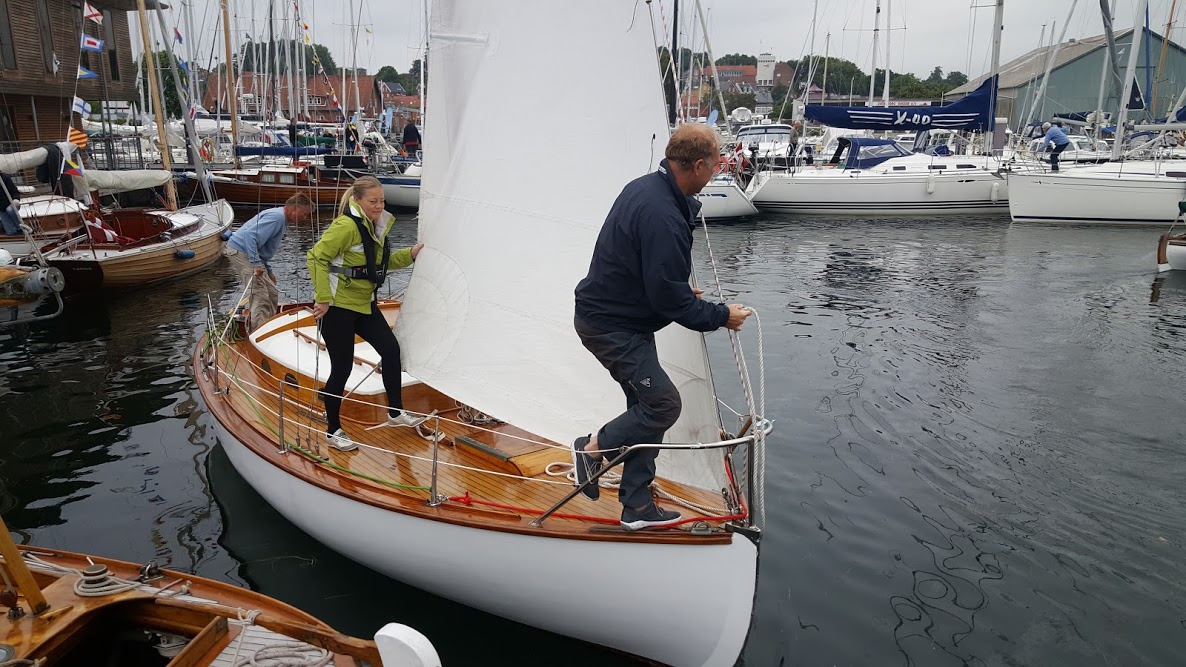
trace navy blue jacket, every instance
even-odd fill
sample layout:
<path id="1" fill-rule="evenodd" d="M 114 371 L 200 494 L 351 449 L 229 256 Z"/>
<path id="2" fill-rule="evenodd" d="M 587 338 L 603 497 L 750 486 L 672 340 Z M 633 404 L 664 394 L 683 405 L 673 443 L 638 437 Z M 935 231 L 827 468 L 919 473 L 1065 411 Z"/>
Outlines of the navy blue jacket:
<path id="1" fill-rule="evenodd" d="M 616 331 L 653 333 L 673 322 L 697 331 L 713 331 L 725 325 L 729 316 L 728 306 L 696 298 L 689 283 L 694 224 L 701 203 L 681 192 L 664 159 L 658 171 L 643 176 L 627 184 L 612 206 L 597 240 L 587 276 L 578 283 L 575 292 L 577 317 L 594 327 L 607 332 Z"/>

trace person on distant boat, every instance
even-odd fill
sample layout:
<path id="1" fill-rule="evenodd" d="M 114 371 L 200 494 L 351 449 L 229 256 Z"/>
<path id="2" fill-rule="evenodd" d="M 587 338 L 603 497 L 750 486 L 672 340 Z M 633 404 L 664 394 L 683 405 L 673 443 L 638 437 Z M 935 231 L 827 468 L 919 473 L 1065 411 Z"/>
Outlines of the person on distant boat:
<path id="1" fill-rule="evenodd" d="M 312 204 L 308 196 L 298 193 L 287 200 L 284 206 L 265 210 L 250 219 L 231 235 L 224 253 L 239 276 L 240 281 L 244 286 L 250 281 L 248 313 L 250 331 L 278 313 L 279 292 L 276 277 L 269 264 L 278 249 L 289 223 L 300 223 L 310 221 Z"/>
<path id="2" fill-rule="evenodd" d="M 354 365 L 355 334 L 373 346 L 381 357 L 382 379 L 388 401 L 388 426 L 416 427 L 426 419 L 403 412 L 401 385 L 402 370 L 399 345 L 377 304 L 377 294 L 389 270 L 405 268 L 412 265 L 423 246 L 419 244 L 392 252 L 387 239 L 395 218 L 384 209 L 385 201 L 382 185 L 371 175 L 356 180 L 343 196 L 337 216 L 306 256 L 314 289 L 314 315 L 320 322 L 320 332 L 332 364 L 323 395 L 327 421 L 326 439 L 330 446 L 348 452 L 358 447 L 342 429 L 340 421 L 341 397 Z"/>
<path id="3" fill-rule="evenodd" d="M 0 225 L 5 235 L 18 235 L 22 234 L 20 227 L 21 219 L 19 214 L 20 194 L 14 181 L 8 174 L 0 172 L 0 213 Z"/>
<path id="4" fill-rule="evenodd" d="M 1052 126 L 1050 122 L 1043 123 L 1043 128 L 1045 135 L 1041 146 L 1041 150 L 1045 150 L 1051 143 L 1054 147 L 1049 159 L 1052 172 L 1059 172 L 1058 162 L 1060 153 L 1068 147 L 1070 141 L 1062 128 L 1062 121 L 1058 121 Z"/>
<path id="5" fill-rule="evenodd" d="M 358 131 L 354 123 L 350 123 L 346 131 L 345 137 L 346 151 L 349 154 L 353 154 L 356 152 L 359 142 L 359 136 Z"/>
<path id="6" fill-rule="evenodd" d="M 577 438 L 573 444 L 573 461 L 578 484 L 585 484 L 620 447 L 644 443 L 659 443 L 681 413 L 680 394 L 660 364 L 653 334 L 673 322 L 695 331 L 712 331 L 724 326 L 737 331 L 751 312 L 739 304 L 712 303 L 701 299 L 703 291 L 690 286 L 692 235 L 701 204 L 695 197 L 712 178 L 720 158 L 719 141 L 714 130 L 703 124 L 684 124 L 671 135 L 660 169 L 628 183 L 612 206 L 595 245 L 588 273 L 575 289 L 575 329 L 585 347 L 598 359 L 625 392 L 627 410 L 594 433 Z M 679 521 L 681 514 L 657 507 L 649 488 L 655 477 L 658 449 L 636 450 L 625 460 L 618 495 L 623 507 L 620 523 L 628 530 L 671 525 Z M 600 495 L 596 482 L 585 486 L 582 492 L 595 501 Z"/>
<path id="7" fill-rule="evenodd" d="M 409 156 L 415 156 L 416 151 L 420 150 L 421 142 L 421 136 L 417 127 L 410 119 L 403 129 L 402 142 L 405 150 Z"/>

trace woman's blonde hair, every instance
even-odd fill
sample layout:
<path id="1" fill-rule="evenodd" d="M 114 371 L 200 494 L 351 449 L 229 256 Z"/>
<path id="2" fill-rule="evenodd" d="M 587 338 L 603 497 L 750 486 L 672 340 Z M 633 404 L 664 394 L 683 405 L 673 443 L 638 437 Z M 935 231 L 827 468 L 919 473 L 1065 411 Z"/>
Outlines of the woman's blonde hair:
<path id="1" fill-rule="evenodd" d="M 352 198 L 358 199 L 364 196 L 368 192 L 376 188 L 382 189 L 382 184 L 374 176 L 362 176 L 355 180 L 353 184 L 345 191 L 341 199 L 337 213 L 337 217 L 345 216 L 349 208 L 349 203 Z"/>

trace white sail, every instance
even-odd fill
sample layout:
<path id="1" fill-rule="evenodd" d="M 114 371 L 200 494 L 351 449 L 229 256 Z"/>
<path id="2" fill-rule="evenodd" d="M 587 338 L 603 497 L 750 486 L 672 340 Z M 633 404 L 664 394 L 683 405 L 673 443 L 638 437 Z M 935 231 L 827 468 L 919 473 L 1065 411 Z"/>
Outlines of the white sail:
<path id="1" fill-rule="evenodd" d="M 421 188 L 420 235 L 426 247 L 417 260 L 397 327 L 408 371 L 433 387 L 498 418 L 563 444 L 595 429 L 625 409 L 622 391 L 580 342 L 573 329 L 574 288 L 587 271 L 597 234 L 615 198 L 629 181 L 653 170 L 662 158 L 668 135 L 648 4 L 627 0 L 575 4 L 546 0 L 501 3 L 484 0 L 436 0 L 432 10 L 424 169 Z M 718 441 L 719 419 L 701 335 L 673 325 L 659 335 L 660 357 L 680 390 L 685 406 L 679 423 L 668 434 L 669 442 Z M 694 462 L 690 454 L 679 452 L 660 464 L 660 475 L 707 488 L 719 488 L 720 453 L 714 453 L 715 465 Z M 608 106 L 594 93 L 580 81 L 613 81 L 615 92 Z"/>

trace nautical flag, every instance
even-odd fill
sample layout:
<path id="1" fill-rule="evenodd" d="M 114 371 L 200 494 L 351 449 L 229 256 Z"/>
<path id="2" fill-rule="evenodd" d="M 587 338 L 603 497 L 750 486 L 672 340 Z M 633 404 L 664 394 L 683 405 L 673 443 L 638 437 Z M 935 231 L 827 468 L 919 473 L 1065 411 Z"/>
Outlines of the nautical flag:
<path id="1" fill-rule="evenodd" d="M 102 52 L 104 45 L 104 41 L 86 34 L 82 35 L 81 48 L 82 50 L 96 52 Z"/>
<path id="2" fill-rule="evenodd" d="M 72 108 L 72 112 L 78 113 L 84 116 L 88 116 L 91 112 L 91 106 L 82 99 L 74 96 Z"/>
<path id="3" fill-rule="evenodd" d="M 101 12 L 96 9 L 89 3 L 84 3 L 84 15 L 85 19 L 89 19 L 97 24 L 102 25 L 103 16 Z"/>
<path id="4" fill-rule="evenodd" d="M 373 34 L 373 33 L 370 27 L 368 26 L 364 26 L 364 30 L 369 34 Z"/>
<path id="5" fill-rule="evenodd" d="M 88 144 L 88 135 L 84 132 L 72 127 L 71 127 L 68 133 L 68 141 L 82 149 L 86 148 Z"/>
<path id="6" fill-rule="evenodd" d="M 312 44 L 310 35 L 306 32 L 304 35 L 304 40 L 305 44 Z"/>
<path id="7" fill-rule="evenodd" d="M 84 219 L 89 238 L 94 242 L 101 243 L 121 242 L 120 243 L 130 242 L 132 240 L 125 237 L 121 237 L 117 232 L 103 221 L 98 219 Z"/>
<path id="8" fill-rule="evenodd" d="M 84 172 L 83 168 L 68 158 L 63 162 L 70 167 L 63 170 L 63 174 L 74 176 L 82 176 Z"/>
<path id="9" fill-rule="evenodd" d="M 181 33 L 177 27 L 174 28 L 174 33 L 176 41 L 180 44 L 184 44 Z"/>
<path id="10" fill-rule="evenodd" d="M 77 79 L 81 80 L 86 79 L 98 78 L 97 74 L 80 66 L 79 65 L 78 70 Z"/>
<path id="11" fill-rule="evenodd" d="M 52 61 L 51 66 L 53 74 L 58 74 L 60 67 L 60 61 L 56 55 L 56 52 L 52 52 Z"/>
<path id="12" fill-rule="evenodd" d="M 191 121 L 195 119 L 199 108 L 195 105 L 191 105 L 189 112 L 189 118 Z"/>

